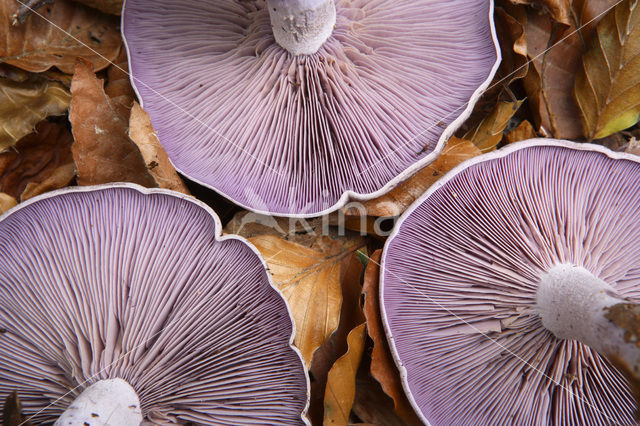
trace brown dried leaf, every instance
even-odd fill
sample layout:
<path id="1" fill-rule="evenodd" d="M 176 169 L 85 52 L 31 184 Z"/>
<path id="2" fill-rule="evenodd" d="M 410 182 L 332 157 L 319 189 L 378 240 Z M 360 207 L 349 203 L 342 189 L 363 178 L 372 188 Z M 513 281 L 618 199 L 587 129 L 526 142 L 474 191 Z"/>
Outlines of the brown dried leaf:
<path id="1" fill-rule="evenodd" d="M 454 136 L 450 139 L 439 157 L 433 162 L 422 169 L 410 178 L 386 194 L 376 199 L 363 202 L 365 212 L 358 209 L 347 209 L 345 213 L 349 215 L 360 215 L 365 214 L 369 216 L 384 217 L 396 216 L 400 214 L 421 195 L 428 188 L 444 174 L 460 163 L 482 153 L 472 142 Z"/>
<path id="2" fill-rule="evenodd" d="M 364 268 L 359 255 L 363 251 L 359 251 L 343 261 L 341 279 L 342 302 L 339 325 L 335 332 L 329 338 L 314 354 L 310 370 L 314 380 L 311 383 L 311 396 L 309 414 L 312 424 L 319 424 L 323 422 L 326 387 L 329 371 L 339 357 L 346 353 L 348 349 L 347 340 L 348 333 L 357 326 L 365 321 L 360 302 L 362 273 Z"/>
<path id="3" fill-rule="evenodd" d="M 289 304 L 296 326 L 295 345 L 299 348 L 308 367 L 317 348 L 324 344 L 332 333 L 338 328 L 342 303 L 342 287 L 350 260 L 354 252 L 364 245 L 364 239 L 354 235 L 342 236 L 336 235 L 334 230 L 328 235 L 322 235 L 322 221 L 318 219 L 309 222 L 308 226 L 296 219 L 278 218 L 247 212 L 239 212 L 225 228 L 225 232 L 238 234 L 245 237 L 257 247 L 264 257 L 272 274 L 275 285 L 282 291 Z"/>
<path id="4" fill-rule="evenodd" d="M 334 363 L 328 375 L 325 393 L 324 414 L 324 425 L 348 425 L 350 413 L 355 397 L 356 375 L 363 352 L 366 338 L 365 333 L 366 325 L 362 323 L 351 331 L 347 337 L 348 351 Z"/>
<path id="5" fill-rule="evenodd" d="M 89 185 L 112 182 L 131 182 L 150 187 L 155 187 L 156 183 L 148 171 L 143 158 L 136 144 L 130 140 L 127 134 L 129 116 L 122 116 L 123 110 L 118 103 L 113 103 L 104 92 L 103 82 L 96 77 L 88 63 L 79 60 L 75 70 L 71 88 L 72 96 L 70 119 L 75 140 L 72 150 L 78 173 L 78 185 Z"/>
<path id="6" fill-rule="evenodd" d="M 382 391 L 379 383 L 372 378 L 368 373 L 369 369 L 366 367 L 366 374 L 362 374 L 364 365 L 361 364 L 360 370 L 356 382 L 356 394 L 352 409 L 354 414 L 365 423 L 373 425 L 396 426 L 405 426 L 408 424 L 395 413 L 392 399 Z"/>
<path id="7" fill-rule="evenodd" d="M 181 192 L 187 194 L 191 194 L 171 163 L 167 154 L 161 145 L 152 126 L 149 116 L 136 101 L 131 111 L 129 130 L 129 135 L 132 141 L 136 143 L 141 153 L 149 171 L 160 188 L 165 188 Z"/>
<path id="8" fill-rule="evenodd" d="M 580 58 L 585 49 L 585 42 L 592 36 L 594 25 L 584 25 L 590 22 L 596 23 L 602 17 L 601 13 L 614 4 L 616 0 L 573 0 L 571 4 L 570 14 L 571 20 L 570 25 L 559 24 L 549 15 L 533 10 L 528 11 L 525 27 L 525 34 L 528 54 L 532 62 L 527 75 L 523 81 L 537 129 L 542 135 L 570 139 L 583 138 L 582 124 L 577 119 L 579 112 L 572 95 L 575 76 L 580 66 Z"/>
<path id="9" fill-rule="evenodd" d="M 19 140 L 33 131 L 35 125 L 48 116 L 64 114 L 68 108 L 71 98 L 69 91 L 61 84 L 39 78 L 31 78 L 22 82 L 18 82 L 5 78 L 0 78 L 0 152 L 13 145 Z"/>
<path id="10" fill-rule="evenodd" d="M 508 144 L 520 141 L 538 137 L 531 123 L 527 120 L 523 120 L 516 128 L 509 132 L 504 135 L 504 141 Z"/>
<path id="11" fill-rule="evenodd" d="M 16 145 L 14 150 L 10 150 L 0 154 L 0 190 L 22 201 L 50 190 L 61 188 L 68 185 L 75 178 L 75 168 L 71 152 L 72 136 L 66 128 L 57 124 L 44 121 L 36 125 L 36 131 L 22 138 Z"/>
<path id="12" fill-rule="evenodd" d="M 107 81 L 105 85 L 105 92 L 111 99 L 115 103 L 119 104 L 128 111 L 131 109 L 136 98 L 136 96 L 130 82 L 128 67 L 128 61 L 126 49 L 123 46 L 116 60 L 111 64 L 107 70 Z M 124 110 L 121 114 L 125 115 Z"/>
<path id="13" fill-rule="evenodd" d="M 24 24 L 12 27 L 11 18 L 18 9 L 20 3 L 14 0 L 0 0 L 0 33 L 5 35 L 0 38 L 0 62 L 4 62 L 32 72 L 42 72 L 56 65 L 62 72 L 72 74 L 77 57 L 81 57 L 91 62 L 97 71 L 104 68 L 117 57 L 122 44 L 118 19 L 98 13 L 91 9 L 68 0 L 56 0 L 53 5 L 44 7 L 29 17 Z"/>
<path id="14" fill-rule="evenodd" d="M 74 0 L 76 1 L 90 7 L 95 8 L 105 13 L 116 15 L 121 15 L 123 3 L 123 0 Z"/>
<path id="15" fill-rule="evenodd" d="M 381 318 L 379 299 L 379 283 L 381 250 L 377 250 L 371 256 L 365 271 L 363 291 L 364 297 L 364 312 L 366 319 L 368 333 L 374 344 L 371 356 L 371 374 L 381 385 L 385 393 L 390 396 L 394 401 L 396 412 L 410 425 L 418 425 L 422 424 L 412 408 L 404 392 L 398 370 L 393 360 L 386 338 Z"/>
<path id="16" fill-rule="evenodd" d="M 593 39 L 589 49 L 582 58 L 582 65 L 576 77 L 574 94 L 582 115 L 582 123 L 587 140 L 602 138 L 632 126 L 640 120 L 640 1 L 624 0 L 605 16 L 598 25 L 596 35 Z"/>
<path id="17" fill-rule="evenodd" d="M 507 86 L 514 81 L 525 77 L 528 69 L 528 63 L 524 25 L 526 21 L 526 10 L 524 6 L 508 4 L 506 0 L 501 3 L 503 7 L 496 7 L 495 14 L 495 19 L 496 31 L 500 44 L 502 56 L 502 60 L 494 80 L 489 89 L 503 90 L 504 86 Z"/>
<path id="18" fill-rule="evenodd" d="M 572 25 L 571 10 L 571 0 L 511 0 L 512 3 L 517 4 L 534 5 L 547 10 L 555 21 L 567 25 Z"/>
<path id="19" fill-rule="evenodd" d="M 340 281 L 341 262 L 359 247 L 359 244 L 346 245 L 335 253 L 323 253 L 271 235 L 251 237 L 249 241 L 255 245 L 265 258 L 277 287 L 281 290 L 288 302 L 296 325 L 295 345 L 300 349 L 306 364 L 309 368 L 313 354 L 329 337 L 338 328 L 340 308 L 342 301 Z"/>
<path id="20" fill-rule="evenodd" d="M 489 152 L 495 149 L 502 139 L 503 133 L 510 120 L 524 101 L 508 102 L 499 101 L 495 106 L 494 110 L 477 124 L 476 127 L 470 130 L 464 135 L 464 139 L 470 140 L 484 153 Z"/>
<path id="21" fill-rule="evenodd" d="M 15 198 L 8 194 L 0 192 L 0 215 L 17 205 L 17 202 Z"/>

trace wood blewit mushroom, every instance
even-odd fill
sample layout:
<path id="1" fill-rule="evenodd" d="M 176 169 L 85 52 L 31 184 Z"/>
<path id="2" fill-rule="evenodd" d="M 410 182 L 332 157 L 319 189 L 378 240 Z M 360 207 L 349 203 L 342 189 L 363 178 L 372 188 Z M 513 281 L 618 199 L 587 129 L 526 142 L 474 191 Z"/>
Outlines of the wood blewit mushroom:
<path id="1" fill-rule="evenodd" d="M 628 154 L 614 153 L 600 146 L 544 139 L 525 141 L 463 163 L 440 180 L 412 205 L 399 221 L 383 252 L 381 279 L 381 307 L 388 338 L 410 400 L 423 421 L 435 425 L 488 424 L 634 424 L 637 407 L 628 378 L 639 379 L 640 353 L 638 342 L 640 287 L 640 190 L 640 158 Z"/>
<path id="2" fill-rule="evenodd" d="M 121 25 L 130 60 L 131 80 L 161 142 L 175 167 L 187 177 L 215 190 L 236 203 L 257 213 L 310 217 L 336 210 L 351 199 L 370 199 L 381 195 L 437 157 L 448 138 L 469 114 L 495 73 L 500 56 L 493 26 L 493 2 L 489 0 L 212 0 L 125 0 Z"/>
<path id="3" fill-rule="evenodd" d="M 16 390 L 26 417 L 34 423 L 87 424 L 136 425 L 142 422 L 156 424 L 306 424 L 304 414 L 308 399 L 306 375 L 300 355 L 292 346 L 293 322 L 283 297 L 271 283 L 264 262 L 255 248 L 238 236 L 222 236 L 219 220 L 207 206 L 193 198 L 169 190 L 147 189 L 131 184 L 112 184 L 103 186 L 70 188 L 35 197 L 0 217 L 0 401 Z"/>

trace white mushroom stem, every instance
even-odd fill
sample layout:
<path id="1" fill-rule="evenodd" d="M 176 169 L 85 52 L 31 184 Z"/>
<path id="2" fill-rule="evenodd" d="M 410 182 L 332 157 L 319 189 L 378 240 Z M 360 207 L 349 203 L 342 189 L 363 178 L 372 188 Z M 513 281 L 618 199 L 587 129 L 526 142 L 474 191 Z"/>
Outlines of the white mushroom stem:
<path id="1" fill-rule="evenodd" d="M 608 284 L 583 268 L 571 265 L 557 265 L 542 277 L 537 292 L 537 309 L 544 326 L 558 338 L 565 339 L 578 340 L 605 356 L 634 380 L 640 378 L 640 348 L 638 342 L 638 330 L 640 330 L 640 305 L 630 302 L 622 297 Z"/>
<path id="2" fill-rule="evenodd" d="M 79 425 L 88 424 L 92 426 L 104 426 L 108 425 L 119 426 L 138 426 L 143 420 L 138 396 L 133 388 L 124 380 L 117 378 L 102 380 L 90 386 L 81 393 L 55 423 L 56 426 L 69 425 Z"/>
<path id="3" fill-rule="evenodd" d="M 267 0 L 274 37 L 277 43 L 293 55 L 309 55 L 315 53 L 331 35 L 336 22 L 336 12 L 334 0 Z"/>

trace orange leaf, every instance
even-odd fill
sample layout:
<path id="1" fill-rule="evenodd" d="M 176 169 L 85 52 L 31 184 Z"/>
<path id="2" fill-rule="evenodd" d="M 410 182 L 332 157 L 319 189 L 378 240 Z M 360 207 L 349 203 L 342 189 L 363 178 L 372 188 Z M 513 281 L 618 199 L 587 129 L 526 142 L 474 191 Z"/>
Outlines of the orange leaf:
<path id="1" fill-rule="evenodd" d="M 504 141 L 508 144 L 532 138 L 536 138 L 537 136 L 531 124 L 528 120 L 523 120 L 517 127 L 508 133 L 504 135 Z"/>
<path id="2" fill-rule="evenodd" d="M 336 361 L 329 372 L 325 391 L 324 412 L 324 425 L 348 425 L 351 408 L 353 404 L 355 396 L 355 379 L 359 364 L 363 353 L 365 340 L 365 329 L 366 325 L 362 323 L 351 331 L 347 337 L 348 347 L 348 351 Z"/>

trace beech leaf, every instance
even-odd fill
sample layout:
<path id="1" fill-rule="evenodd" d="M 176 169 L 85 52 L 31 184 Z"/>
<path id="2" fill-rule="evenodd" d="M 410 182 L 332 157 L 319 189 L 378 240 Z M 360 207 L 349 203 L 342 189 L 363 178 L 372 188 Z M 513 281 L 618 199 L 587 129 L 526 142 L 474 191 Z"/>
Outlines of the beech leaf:
<path id="1" fill-rule="evenodd" d="M 55 66 L 65 73 L 72 74 L 77 58 L 81 57 L 90 62 L 97 71 L 108 66 L 110 62 L 116 58 L 122 45 L 118 18 L 98 13 L 94 10 L 68 0 L 56 0 L 53 5 L 44 6 L 28 18 L 25 23 L 12 27 L 12 17 L 18 10 L 20 3 L 14 0 L 0 0 L 0 31 L 3 35 L 0 39 L 0 62 L 5 62 L 31 72 L 41 72 Z"/>
<path id="2" fill-rule="evenodd" d="M 129 137 L 127 133 L 129 122 L 128 110 L 118 103 L 113 101 L 105 94 L 102 81 L 98 79 L 87 62 L 79 61 L 75 70 L 71 88 L 72 98 L 69 118 L 71 122 L 75 142 L 71 148 L 77 168 L 79 185 L 92 185 L 111 182 L 131 182 L 150 187 L 158 186 L 149 172 L 143 158 L 137 146 Z"/>
<path id="3" fill-rule="evenodd" d="M 274 283 L 283 294 L 289 305 L 296 327 L 295 345 L 301 352 L 307 368 L 310 367 L 314 352 L 327 341 L 333 332 L 338 328 L 342 303 L 342 281 L 344 273 L 354 253 L 364 245 L 364 240 L 357 236 L 332 236 L 320 235 L 322 223 L 318 220 L 310 223 L 312 228 L 305 232 L 295 227 L 285 218 L 274 218 L 241 211 L 225 228 L 225 232 L 238 234 L 248 239 L 263 255 L 271 272 Z"/>
<path id="4" fill-rule="evenodd" d="M 524 86 L 536 128 L 542 136 L 569 139 L 575 139 L 584 137 L 582 126 L 579 119 L 580 113 L 573 96 L 574 80 L 580 66 L 580 59 L 586 48 L 585 44 L 592 36 L 596 26 L 588 23 L 596 23 L 603 17 L 602 13 L 615 4 L 617 0 L 574 0 L 569 3 L 571 8 L 571 25 L 560 24 L 549 15 L 529 8 L 525 24 L 525 36 L 528 54 L 531 61 L 529 72 L 524 80 Z"/>
<path id="5" fill-rule="evenodd" d="M 71 96 L 68 90 L 60 83 L 38 78 L 31 78 L 25 81 L 17 82 L 7 78 L 0 78 L 0 152 L 13 145 L 19 140 L 33 131 L 35 125 L 47 117 L 64 114 L 69 107 Z"/>
<path id="6" fill-rule="evenodd" d="M 187 194 L 191 194 L 171 163 L 167 154 L 153 129 L 149 115 L 135 102 L 131 112 L 129 130 L 129 135 L 132 141 L 135 142 L 139 149 L 150 173 L 160 188 L 165 188 L 181 192 Z"/>
<path id="7" fill-rule="evenodd" d="M 0 154 L 0 190 L 22 201 L 48 191 L 61 188 L 69 184 L 74 178 L 76 173 L 71 150 L 73 139 L 67 128 L 58 124 L 43 121 L 37 125 L 35 132 L 24 137 L 16 144 L 15 149 Z"/>
<path id="8" fill-rule="evenodd" d="M 597 27 L 596 36 L 592 38 L 590 47 L 582 58 L 582 65 L 576 77 L 574 95 L 580 108 L 585 135 L 589 140 L 602 138 L 634 125 L 640 119 L 640 0 L 624 0 L 605 15 Z"/>
<path id="9" fill-rule="evenodd" d="M 356 375 L 363 353 L 366 337 L 365 333 L 366 325 L 362 323 L 351 331 L 347 336 L 348 351 L 336 361 L 329 372 L 325 392 L 324 415 L 324 424 L 348 425 L 351 410 L 355 397 Z"/>
<path id="10" fill-rule="evenodd" d="M 538 137 L 531 123 L 527 120 L 523 120 L 516 128 L 509 132 L 504 135 L 504 139 L 505 143 L 512 143 L 520 141 Z"/>
<path id="11" fill-rule="evenodd" d="M 464 135 L 464 139 L 470 140 L 484 153 L 494 150 L 498 144 L 502 139 L 504 129 L 506 128 L 511 118 L 522 104 L 523 101 L 510 102 L 500 101 L 496 105 L 491 113 L 480 121 L 475 127 L 471 129 Z"/>

